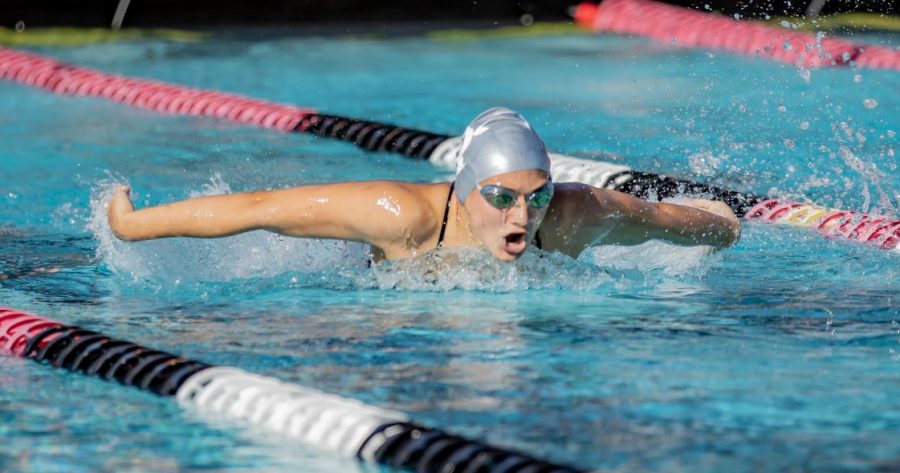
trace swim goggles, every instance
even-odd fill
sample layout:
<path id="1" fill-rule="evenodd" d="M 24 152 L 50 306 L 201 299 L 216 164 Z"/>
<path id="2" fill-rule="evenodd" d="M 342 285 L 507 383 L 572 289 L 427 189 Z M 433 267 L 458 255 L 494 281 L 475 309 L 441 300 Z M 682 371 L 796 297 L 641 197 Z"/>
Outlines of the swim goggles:
<path id="1" fill-rule="evenodd" d="M 515 206 L 518 199 L 519 193 L 514 190 L 495 185 L 486 185 L 475 184 L 483 198 L 492 206 L 500 210 L 507 210 Z M 528 206 L 535 209 L 542 209 L 549 205 L 554 193 L 554 188 L 551 180 L 548 179 L 545 185 L 538 189 L 524 196 Z"/>

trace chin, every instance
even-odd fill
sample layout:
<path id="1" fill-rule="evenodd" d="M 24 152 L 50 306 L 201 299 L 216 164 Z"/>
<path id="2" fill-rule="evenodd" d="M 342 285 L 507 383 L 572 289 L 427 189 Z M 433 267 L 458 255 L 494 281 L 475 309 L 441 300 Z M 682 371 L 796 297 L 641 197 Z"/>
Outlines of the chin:
<path id="1" fill-rule="evenodd" d="M 510 253 L 502 249 L 497 249 L 492 252 L 495 257 L 499 260 L 505 262 L 512 262 L 517 260 L 524 255 L 525 251 L 518 253 Z"/>

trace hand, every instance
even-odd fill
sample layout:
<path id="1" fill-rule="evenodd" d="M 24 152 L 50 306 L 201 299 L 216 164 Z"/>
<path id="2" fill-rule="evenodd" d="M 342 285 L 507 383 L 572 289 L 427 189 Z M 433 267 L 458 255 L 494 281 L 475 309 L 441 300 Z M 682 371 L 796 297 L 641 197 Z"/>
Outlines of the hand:
<path id="1" fill-rule="evenodd" d="M 130 199 L 130 187 L 124 185 L 117 188 L 112 198 L 108 204 L 107 212 L 109 225 L 116 236 L 124 240 L 128 240 L 127 233 L 125 230 L 125 217 L 134 211 L 134 207 Z"/>
<path id="2" fill-rule="evenodd" d="M 682 205 L 700 209 L 719 216 L 729 219 L 737 219 L 737 217 L 729 206 L 723 202 L 704 199 L 688 199 L 683 202 L 678 202 Z"/>
<path id="3" fill-rule="evenodd" d="M 741 223 L 731 208 L 725 203 L 721 201 L 716 201 L 704 199 L 689 199 L 679 204 L 702 210 L 726 219 L 727 223 L 734 233 L 734 243 L 739 240 L 741 232 Z"/>

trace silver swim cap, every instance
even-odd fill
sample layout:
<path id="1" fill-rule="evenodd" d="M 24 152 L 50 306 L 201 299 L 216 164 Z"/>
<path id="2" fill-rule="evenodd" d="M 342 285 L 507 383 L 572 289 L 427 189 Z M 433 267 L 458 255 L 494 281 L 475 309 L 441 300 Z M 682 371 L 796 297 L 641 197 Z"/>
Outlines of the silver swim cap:
<path id="1" fill-rule="evenodd" d="M 470 123 L 465 132 L 457 156 L 457 164 L 455 190 L 459 201 L 463 202 L 480 181 L 500 174 L 522 170 L 541 170 L 550 175 L 550 159 L 542 141 L 524 118 L 511 110 L 501 107 L 496 107 L 483 112 Z"/>

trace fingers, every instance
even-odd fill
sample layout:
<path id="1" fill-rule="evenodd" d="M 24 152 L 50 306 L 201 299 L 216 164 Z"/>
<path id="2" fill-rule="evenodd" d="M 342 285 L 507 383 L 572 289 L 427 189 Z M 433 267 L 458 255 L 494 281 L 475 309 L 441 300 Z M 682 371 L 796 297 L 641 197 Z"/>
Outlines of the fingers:
<path id="1" fill-rule="evenodd" d="M 113 231 L 119 238 L 126 239 L 125 216 L 135 210 L 130 198 L 130 186 L 124 185 L 116 189 L 108 205 L 108 221 L 110 226 Z"/>

